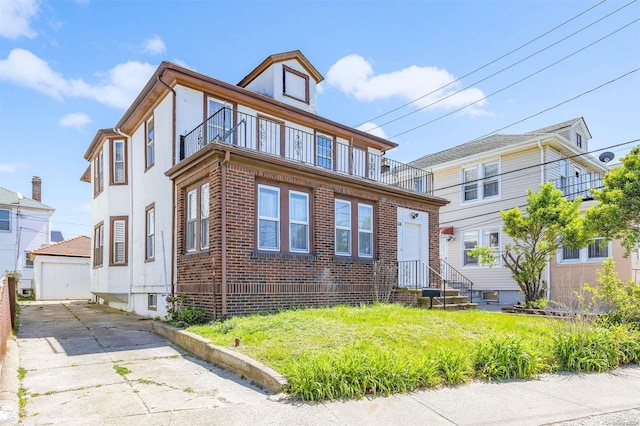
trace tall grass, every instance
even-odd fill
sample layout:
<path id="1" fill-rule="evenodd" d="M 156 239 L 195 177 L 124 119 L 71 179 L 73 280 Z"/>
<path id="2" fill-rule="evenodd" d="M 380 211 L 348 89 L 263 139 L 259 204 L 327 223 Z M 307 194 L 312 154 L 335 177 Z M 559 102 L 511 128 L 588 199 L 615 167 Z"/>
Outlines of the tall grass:
<path id="1" fill-rule="evenodd" d="M 476 376 L 480 378 L 489 380 L 494 379 L 506 379 L 515 378 L 528 379 L 542 372 L 544 366 L 542 359 L 538 351 L 534 350 L 520 338 L 512 336 L 501 337 L 491 336 L 491 337 L 478 341 L 474 349 L 475 366 Z"/>

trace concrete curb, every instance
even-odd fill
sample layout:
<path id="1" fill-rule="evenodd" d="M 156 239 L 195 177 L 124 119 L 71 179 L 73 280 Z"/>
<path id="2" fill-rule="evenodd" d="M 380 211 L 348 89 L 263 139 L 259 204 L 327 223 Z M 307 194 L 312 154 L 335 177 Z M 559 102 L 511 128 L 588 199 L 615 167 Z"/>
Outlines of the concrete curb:
<path id="1" fill-rule="evenodd" d="M 210 344 L 203 338 L 193 333 L 178 329 L 169 325 L 155 321 L 152 324 L 152 330 L 157 334 L 184 348 L 198 357 L 219 367 L 244 377 L 274 392 L 281 392 L 287 385 L 286 378 L 271 368 L 248 357 L 232 350 Z"/>
<path id="2" fill-rule="evenodd" d="M 19 351 L 15 338 L 10 338 L 7 342 L 7 351 L 2 362 L 0 381 L 0 424 L 17 424 L 19 417 L 19 413 L 18 392 L 20 383 L 18 378 L 19 356 Z"/>

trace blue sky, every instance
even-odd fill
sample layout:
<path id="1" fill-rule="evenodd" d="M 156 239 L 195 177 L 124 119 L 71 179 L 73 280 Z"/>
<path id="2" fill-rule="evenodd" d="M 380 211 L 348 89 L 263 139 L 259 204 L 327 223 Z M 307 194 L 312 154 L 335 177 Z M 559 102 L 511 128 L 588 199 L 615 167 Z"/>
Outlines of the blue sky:
<path id="1" fill-rule="evenodd" d="M 0 0 L 0 186 L 31 196 L 31 176 L 38 175 L 43 179 L 43 202 L 55 208 L 53 229 L 61 230 L 67 238 L 92 232 L 89 215 L 90 185 L 79 180 L 88 163 L 82 158 L 97 129 L 113 127 L 162 59 L 171 61 L 227 82 L 236 83 L 270 54 L 299 49 L 326 78 L 318 95 L 318 113 L 339 122 L 365 129 L 380 125 L 376 130 L 399 144 L 388 156 L 404 162 L 477 138 L 507 126 L 501 133 L 521 133 L 583 115 L 592 133 L 591 150 L 640 138 L 640 70 L 640 40 L 640 4 L 636 1 L 601 0 L 529 1 L 257 1 L 253 2 L 181 1 L 74 1 Z M 437 89 L 441 90 L 389 114 L 379 116 Z M 613 149 L 618 158 L 629 150 L 633 144 Z M 591 90 L 588 94 L 543 113 L 547 109 Z M 465 77 L 469 73 L 516 49 L 513 53 Z"/>

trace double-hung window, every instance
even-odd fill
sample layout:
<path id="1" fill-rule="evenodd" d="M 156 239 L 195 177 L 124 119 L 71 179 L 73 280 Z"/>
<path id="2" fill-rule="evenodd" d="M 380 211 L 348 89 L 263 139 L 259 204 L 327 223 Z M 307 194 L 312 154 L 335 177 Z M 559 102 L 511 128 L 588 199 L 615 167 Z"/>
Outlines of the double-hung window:
<path id="1" fill-rule="evenodd" d="M 499 258 L 500 246 L 500 233 L 498 229 L 483 229 L 479 230 L 475 230 L 465 231 L 463 234 L 463 266 L 479 266 L 478 258 L 472 256 L 470 252 L 479 244 L 483 246 L 491 248 L 499 264 L 500 262 Z"/>
<path id="2" fill-rule="evenodd" d="M 462 171 L 462 198 L 463 202 L 476 201 L 499 196 L 500 192 L 499 171 L 499 166 L 498 162 L 489 162 L 465 168 Z"/>
<path id="3" fill-rule="evenodd" d="M 98 154 L 93 163 L 93 170 L 94 174 L 93 178 L 94 188 L 94 196 L 96 196 L 103 191 L 104 183 L 104 155 L 102 149 Z"/>
<path id="4" fill-rule="evenodd" d="M 126 145 L 124 140 L 113 140 L 111 148 L 112 167 L 111 174 L 111 184 L 126 184 L 127 171 L 126 170 Z"/>
<path id="5" fill-rule="evenodd" d="M 320 134 L 316 134 L 316 165 L 330 170 L 333 168 L 333 138 Z"/>
<path id="6" fill-rule="evenodd" d="M 31 258 L 29 254 L 30 254 L 29 251 L 25 250 L 24 254 L 25 258 L 24 266 L 27 268 L 33 268 L 33 258 Z"/>
<path id="7" fill-rule="evenodd" d="M 187 190 L 185 202 L 186 206 L 185 215 L 185 252 L 191 252 L 202 251 L 209 248 L 209 217 L 210 213 L 209 204 L 209 183 L 207 182 L 195 186 Z"/>
<path id="8" fill-rule="evenodd" d="M 124 216 L 118 216 L 116 217 L 111 217 L 111 266 L 126 266 L 128 262 L 127 260 L 128 256 L 128 217 Z"/>
<path id="9" fill-rule="evenodd" d="M 272 187 L 263 185 L 258 185 L 258 249 L 261 250 L 280 251 L 280 189 L 276 187 Z"/>
<path id="10" fill-rule="evenodd" d="M 304 190 L 283 185 L 275 186 L 264 184 L 259 184 L 257 190 L 257 250 L 297 253 L 309 253 L 311 244 L 310 194 Z"/>
<path id="11" fill-rule="evenodd" d="M 101 267 L 103 264 L 103 259 L 104 237 L 104 226 L 102 222 L 94 228 L 93 251 L 93 267 Z"/>
<path id="12" fill-rule="evenodd" d="M 148 261 L 154 260 L 155 256 L 155 210 L 154 203 L 146 208 L 146 231 L 145 248 L 146 246 L 145 255 L 145 259 Z"/>
<path id="13" fill-rule="evenodd" d="M 334 203 L 335 237 L 335 254 L 339 256 L 351 256 L 357 253 L 357 257 L 368 258 L 372 258 L 374 251 L 374 217 L 372 205 L 341 199 L 336 199 Z"/>
<path id="14" fill-rule="evenodd" d="M 155 163 L 155 141 L 154 120 L 153 115 L 146 123 L 146 131 L 145 140 L 146 144 L 145 155 L 145 169 L 151 168 Z"/>
<path id="15" fill-rule="evenodd" d="M 5 209 L 0 209 L 0 231 L 10 231 L 11 229 L 11 210 Z"/>
<path id="16" fill-rule="evenodd" d="M 563 196 L 567 196 L 569 192 L 568 185 L 568 164 L 566 159 L 561 159 L 559 162 L 560 185 L 560 188 L 563 193 Z"/>

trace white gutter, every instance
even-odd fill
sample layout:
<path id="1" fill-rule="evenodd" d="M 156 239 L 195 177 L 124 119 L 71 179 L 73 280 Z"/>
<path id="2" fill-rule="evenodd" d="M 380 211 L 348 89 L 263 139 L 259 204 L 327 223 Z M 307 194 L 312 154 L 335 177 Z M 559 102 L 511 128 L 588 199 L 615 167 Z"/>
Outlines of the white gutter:
<path id="1" fill-rule="evenodd" d="M 124 133 L 118 128 L 112 128 L 116 133 L 128 139 L 128 165 L 131 171 L 129 175 L 128 183 L 130 192 L 130 208 L 129 210 L 130 216 L 128 233 L 129 243 L 128 249 L 129 257 L 128 261 L 129 275 L 129 279 L 128 302 L 125 310 L 129 312 L 132 308 L 132 298 L 133 276 L 133 248 L 135 244 L 133 244 L 133 216 L 134 218 L 133 209 L 133 171 L 132 162 L 133 154 L 132 137 Z"/>

